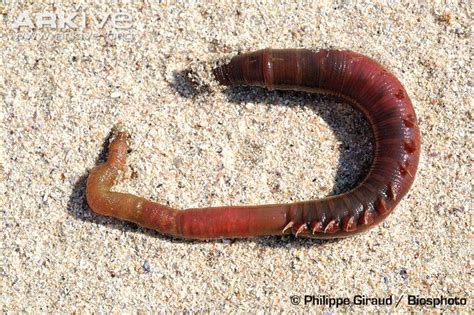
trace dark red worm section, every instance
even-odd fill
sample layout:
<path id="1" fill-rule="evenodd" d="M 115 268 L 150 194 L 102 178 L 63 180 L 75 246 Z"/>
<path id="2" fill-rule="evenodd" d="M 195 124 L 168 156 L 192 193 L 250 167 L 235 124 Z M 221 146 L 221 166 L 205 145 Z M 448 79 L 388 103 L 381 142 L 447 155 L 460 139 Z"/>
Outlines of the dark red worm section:
<path id="1" fill-rule="evenodd" d="M 221 85 L 245 85 L 265 87 L 271 90 L 293 90 L 328 94 L 343 98 L 354 107 L 364 113 L 372 129 L 375 141 L 373 162 L 366 178 L 355 188 L 345 193 L 321 199 L 285 204 L 199 208 L 178 210 L 129 194 L 110 191 L 118 175 L 126 166 L 127 134 L 120 131 L 111 143 L 107 161 L 92 170 L 87 182 L 86 195 L 89 206 L 96 213 L 134 222 L 145 227 L 155 229 L 164 234 L 190 239 L 238 238 L 268 235 L 294 234 L 298 236 L 318 238 L 336 238 L 349 236 L 369 229 L 387 217 L 407 192 L 414 181 L 420 154 L 420 135 L 414 110 L 406 91 L 397 78 L 372 59 L 351 51 L 328 50 L 286 49 L 280 50 L 266 49 L 236 56 L 228 63 L 215 69 L 214 76 Z"/>

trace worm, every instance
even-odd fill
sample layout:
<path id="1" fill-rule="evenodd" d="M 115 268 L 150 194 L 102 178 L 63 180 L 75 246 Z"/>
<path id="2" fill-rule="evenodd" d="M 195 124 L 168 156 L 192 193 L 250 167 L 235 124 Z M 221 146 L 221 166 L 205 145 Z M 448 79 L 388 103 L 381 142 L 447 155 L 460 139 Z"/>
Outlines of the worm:
<path id="1" fill-rule="evenodd" d="M 163 234 L 179 238 L 203 240 L 225 238 L 242 238 L 269 235 L 289 235 L 322 239 L 347 237 L 367 230 L 386 218 L 409 190 L 415 178 L 420 154 L 420 134 L 414 109 L 405 89 L 398 79 L 377 62 L 361 54 L 346 50 L 265 49 L 235 56 L 227 63 L 213 69 L 214 78 L 222 85 L 229 86 L 241 85 L 262 87 L 272 90 L 292 90 L 327 94 L 341 98 L 363 113 L 370 124 L 374 139 L 374 149 L 372 163 L 367 175 L 356 187 L 345 193 L 320 199 L 284 204 L 195 208 L 180 210 L 130 194 L 111 191 L 118 174 L 126 168 L 127 144 L 128 133 L 119 132 L 110 144 L 107 161 L 91 170 L 86 187 L 86 198 L 89 206 L 95 213 L 133 222 L 144 227 L 154 229 Z"/>

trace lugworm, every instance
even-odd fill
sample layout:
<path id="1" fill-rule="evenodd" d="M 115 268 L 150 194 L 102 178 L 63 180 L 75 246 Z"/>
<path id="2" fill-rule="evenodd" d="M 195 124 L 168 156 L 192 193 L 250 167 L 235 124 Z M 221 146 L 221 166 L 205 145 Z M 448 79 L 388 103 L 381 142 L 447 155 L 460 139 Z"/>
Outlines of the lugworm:
<path id="1" fill-rule="evenodd" d="M 397 78 L 378 63 L 368 57 L 351 51 L 329 50 L 316 51 L 304 49 L 266 49 L 235 56 L 229 62 L 213 70 L 214 77 L 222 85 L 244 85 L 265 87 L 270 90 L 293 90 L 328 94 L 340 97 L 365 114 L 374 135 L 374 157 L 367 176 L 358 186 L 347 192 L 321 199 L 284 204 L 198 208 L 179 210 L 129 194 L 110 191 L 119 172 L 126 167 L 127 143 L 127 134 L 121 131 L 110 144 L 107 161 L 91 170 L 87 183 L 86 196 L 90 208 L 96 213 L 129 221 L 174 237 L 193 239 L 239 238 L 260 236 L 293 234 L 299 236 L 318 238 L 337 238 L 349 236 L 369 229 L 380 222 L 389 215 L 412 185 L 417 169 L 420 151 L 420 134 L 414 109 L 405 89 Z"/>

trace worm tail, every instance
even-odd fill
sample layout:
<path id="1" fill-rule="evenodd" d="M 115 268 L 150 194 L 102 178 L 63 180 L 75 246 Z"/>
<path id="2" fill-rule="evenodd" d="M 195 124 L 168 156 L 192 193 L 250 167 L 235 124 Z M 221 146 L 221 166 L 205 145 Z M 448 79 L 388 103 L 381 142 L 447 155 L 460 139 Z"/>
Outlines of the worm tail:
<path id="1" fill-rule="evenodd" d="M 86 186 L 86 199 L 91 209 L 96 213 L 102 215 L 109 216 L 136 223 L 142 226 L 156 229 L 163 233 L 167 234 L 176 235 L 176 219 L 177 215 L 176 210 L 131 194 L 115 192 L 111 190 L 118 177 L 120 172 L 124 170 L 126 166 L 127 148 L 127 141 L 128 135 L 123 132 L 119 132 L 111 143 L 109 147 L 108 157 L 106 162 L 97 166 L 91 170 Z"/>
<path id="2" fill-rule="evenodd" d="M 108 157 L 106 162 L 92 169 L 88 178 L 86 189 L 86 198 L 91 209 L 98 214 L 113 217 L 132 222 L 145 227 L 154 229 L 164 234 L 191 239 L 207 239 L 230 238 L 281 234 L 287 222 L 288 207 L 284 205 L 217 207 L 189 209 L 181 211 L 131 194 L 111 191 L 120 173 L 126 167 L 127 145 L 127 134 L 121 131 L 113 140 L 109 147 Z"/>

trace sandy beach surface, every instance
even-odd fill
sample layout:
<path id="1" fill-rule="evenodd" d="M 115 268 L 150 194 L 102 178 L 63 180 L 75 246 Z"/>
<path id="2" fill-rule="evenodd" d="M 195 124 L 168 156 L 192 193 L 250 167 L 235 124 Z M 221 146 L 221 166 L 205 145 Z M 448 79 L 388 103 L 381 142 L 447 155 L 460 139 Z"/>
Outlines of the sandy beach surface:
<path id="1" fill-rule="evenodd" d="M 473 150 L 472 5 L 465 1 L 443 4 L 390 1 L 378 3 L 349 1 L 323 2 L 217 1 L 213 2 L 131 1 L 38 2 L 9 0 L 0 2 L 0 217 L 0 310 L 5 313 L 136 312 L 182 311 L 227 313 L 265 311 L 290 313 L 393 312 L 472 312 L 472 219 Z M 412 189 L 388 219 L 365 234 L 338 241 L 318 241 L 287 236 L 201 242 L 176 240 L 136 225 L 92 214 L 84 199 L 87 172 L 104 158 L 104 147 L 111 129 L 120 121 L 132 135 L 128 170 L 116 188 L 180 208 L 208 206 L 277 203 L 318 198 L 345 191 L 355 186 L 371 164 L 371 132 L 362 115 L 348 105 L 323 96 L 245 88 L 219 88 L 209 83 L 209 68 L 216 60 L 265 47 L 280 48 L 335 48 L 355 50 L 381 62 L 403 82 L 415 107 L 422 135 L 422 151 L 418 174 Z M 450 298 L 465 299 L 465 305 L 419 306 L 409 302 L 409 295 L 419 299 Z M 394 300 L 390 305 L 356 305 L 357 296 Z M 328 299 L 349 299 L 349 305 L 328 305 Z"/>

